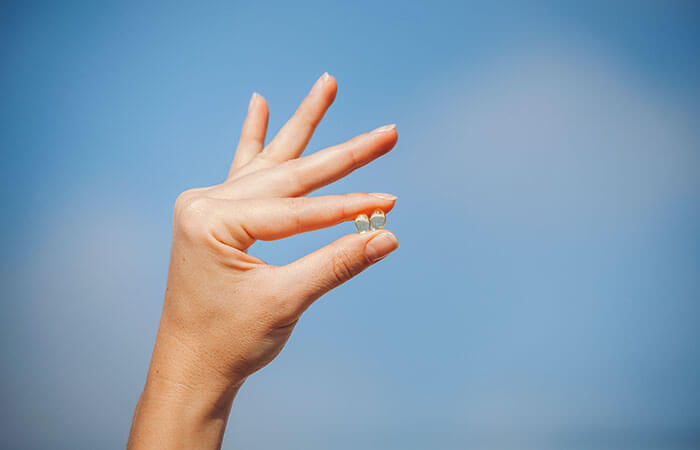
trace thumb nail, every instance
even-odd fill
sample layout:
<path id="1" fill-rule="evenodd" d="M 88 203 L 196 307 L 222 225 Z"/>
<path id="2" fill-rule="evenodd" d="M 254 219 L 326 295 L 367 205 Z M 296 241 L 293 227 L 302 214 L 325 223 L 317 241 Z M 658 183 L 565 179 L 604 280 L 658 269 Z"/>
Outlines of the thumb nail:
<path id="1" fill-rule="evenodd" d="M 387 231 L 378 234 L 369 241 L 367 243 L 365 247 L 365 256 L 373 263 L 377 262 L 399 247 L 399 242 L 393 233 Z"/>

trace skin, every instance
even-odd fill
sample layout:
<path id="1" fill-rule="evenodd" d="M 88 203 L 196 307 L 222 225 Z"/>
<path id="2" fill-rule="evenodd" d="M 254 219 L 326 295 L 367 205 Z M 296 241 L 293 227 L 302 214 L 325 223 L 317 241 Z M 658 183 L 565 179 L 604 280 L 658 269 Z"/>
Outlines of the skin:
<path id="1" fill-rule="evenodd" d="M 146 383 L 136 408 L 128 444 L 128 449 L 163 448 L 220 448 L 226 424 L 236 393 L 247 378 L 275 358 L 284 346 L 303 312 L 323 294 L 350 279 L 398 248 L 397 238 L 388 229 L 348 235 L 285 266 L 272 266 L 247 252 L 256 240 L 270 241 L 330 226 L 379 209 L 389 212 L 397 198 L 388 194 L 353 193 L 335 196 L 307 197 L 309 193 L 339 179 L 391 150 L 398 138 L 394 125 L 386 126 L 305 157 L 301 156 L 316 127 L 335 98 L 338 83 L 325 73 L 317 81 L 294 115 L 268 144 L 264 145 L 268 120 L 268 105 L 259 93 L 252 96 L 238 147 L 226 181 L 218 185 L 186 191 L 175 202 L 172 248 L 163 311 Z"/>

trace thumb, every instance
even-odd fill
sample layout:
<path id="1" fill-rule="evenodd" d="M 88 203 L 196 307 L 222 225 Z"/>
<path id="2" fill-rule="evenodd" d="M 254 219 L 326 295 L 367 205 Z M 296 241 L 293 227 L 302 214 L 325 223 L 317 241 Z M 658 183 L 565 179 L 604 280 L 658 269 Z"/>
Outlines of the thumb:
<path id="1" fill-rule="evenodd" d="M 347 235 L 324 247 L 287 265 L 279 268 L 284 272 L 285 278 L 291 282 L 292 287 L 288 292 L 293 293 L 294 300 L 300 302 L 300 312 L 304 310 L 314 301 L 325 293 L 357 275 L 366 268 L 382 259 L 397 248 L 399 244 L 394 234 L 387 230 L 379 230 L 366 233 Z"/>

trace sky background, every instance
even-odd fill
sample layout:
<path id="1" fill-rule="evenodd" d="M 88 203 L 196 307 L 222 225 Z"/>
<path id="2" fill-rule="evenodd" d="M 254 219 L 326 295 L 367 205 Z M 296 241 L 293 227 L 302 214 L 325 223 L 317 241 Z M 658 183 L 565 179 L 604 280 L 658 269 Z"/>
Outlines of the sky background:
<path id="1" fill-rule="evenodd" d="M 173 202 L 180 191 L 221 182 L 226 175 L 251 92 L 260 91 L 271 105 L 270 136 L 286 121 L 319 75 L 327 70 L 339 80 L 338 98 L 307 149 L 307 154 L 387 123 L 398 123 L 399 143 L 392 153 L 318 193 L 389 192 L 400 197 L 387 222 L 401 242 L 400 251 L 323 298 L 305 314 L 282 355 L 249 379 L 236 398 L 224 443 L 224 449 L 452 449 L 475 448 L 500 449 L 683 449 L 700 447 L 700 9 L 695 2 L 460 2 L 462 1 L 302 2 L 184 2 L 176 6 L 154 2 L 1 2 L 0 7 L 0 196 L 4 211 L 0 225 L 0 448 L 115 449 L 126 444 L 133 409 L 143 386 L 161 309 L 168 261 Z M 255 244 L 250 252 L 274 264 L 287 263 L 355 229 L 350 223 L 277 242 Z"/>

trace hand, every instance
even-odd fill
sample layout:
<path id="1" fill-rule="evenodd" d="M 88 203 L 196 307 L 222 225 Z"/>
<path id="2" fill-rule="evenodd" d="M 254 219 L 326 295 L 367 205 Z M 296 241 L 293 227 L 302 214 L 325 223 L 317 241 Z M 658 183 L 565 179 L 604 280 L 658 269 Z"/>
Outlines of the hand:
<path id="1" fill-rule="evenodd" d="M 350 234 L 285 266 L 272 266 L 246 252 L 256 240 L 274 240 L 330 226 L 379 209 L 389 212 L 396 202 L 392 195 L 357 193 L 335 196 L 305 197 L 310 192 L 339 179 L 387 152 L 397 143 L 395 126 L 386 126 L 308 156 L 300 157 L 322 117 L 335 98 L 337 87 L 334 77 L 324 74 L 315 84 L 296 112 L 268 145 L 264 147 L 268 118 L 267 102 L 258 94 L 253 95 L 233 162 L 226 181 L 219 185 L 187 191 L 180 195 L 175 204 L 172 251 L 163 311 L 147 382 L 136 411 L 129 444 L 130 448 L 160 447 L 215 448 L 219 446 L 235 392 L 248 376 L 266 365 L 281 351 L 302 313 L 321 295 L 353 277 L 397 248 L 398 242 L 393 234 L 386 230 Z"/>

